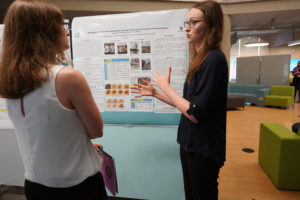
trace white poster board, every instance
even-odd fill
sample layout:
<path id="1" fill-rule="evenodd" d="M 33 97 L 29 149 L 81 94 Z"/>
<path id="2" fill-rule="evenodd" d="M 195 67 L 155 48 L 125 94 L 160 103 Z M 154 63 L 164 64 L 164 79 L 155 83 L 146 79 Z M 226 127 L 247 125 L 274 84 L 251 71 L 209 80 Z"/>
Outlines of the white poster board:
<path id="1" fill-rule="evenodd" d="M 9 118 L 8 115 L 6 107 L 5 99 L 1 98 L 0 99 L 0 129 L 13 129 L 13 127 L 12 123 Z M 0 25 L 0 56 L 2 53 L 2 45 L 3 37 L 4 25 Z M 1 60 L 1 56 L 0 58 Z"/>
<path id="2" fill-rule="evenodd" d="M 164 123 L 167 124 L 174 124 L 178 123 L 179 114 L 178 110 L 151 97 L 135 98 L 130 89 L 134 83 L 142 83 L 143 79 L 150 80 L 152 76 L 152 72 L 157 69 L 166 76 L 168 67 L 172 65 L 171 85 L 178 93 L 182 95 L 183 87 L 186 77 L 188 61 L 188 45 L 183 24 L 189 9 L 175 10 L 146 12 L 85 17 L 74 18 L 72 24 L 72 43 L 74 68 L 82 72 L 85 76 L 88 82 L 95 100 L 104 118 L 104 123 L 114 123 L 117 121 L 121 123 L 134 123 L 138 120 L 143 118 L 147 121 L 137 123 L 148 124 L 159 124 L 158 121 L 167 120 L 174 117 L 174 121 Z M 121 119 L 117 119 L 119 115 Z"/>

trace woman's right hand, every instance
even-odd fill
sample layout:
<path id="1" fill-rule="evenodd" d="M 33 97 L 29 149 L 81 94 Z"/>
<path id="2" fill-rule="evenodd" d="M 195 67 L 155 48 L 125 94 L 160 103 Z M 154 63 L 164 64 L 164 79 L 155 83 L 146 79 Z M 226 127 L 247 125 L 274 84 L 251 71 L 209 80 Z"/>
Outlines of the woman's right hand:
<path id="1" fill-rule="evenodd" d="M 130 88 L 136 90 L 131 92 L 134 93 L 139 94 L 134 96 L 136 98 L 138 98 L 144 96 L 154 96 L 155 92 L 155 89 L 151 83 L 145 80 L 142 81 L 146 84 L 135 84 L 133 85 L 137 87 L 132 87 Z"/>

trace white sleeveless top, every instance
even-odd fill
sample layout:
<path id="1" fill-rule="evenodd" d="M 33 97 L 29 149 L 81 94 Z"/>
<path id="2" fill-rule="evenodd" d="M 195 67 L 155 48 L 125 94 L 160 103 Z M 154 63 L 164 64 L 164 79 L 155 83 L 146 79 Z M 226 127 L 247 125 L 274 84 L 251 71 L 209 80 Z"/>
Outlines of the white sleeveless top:
<path id="1" fill-rule="evenodd" d="M 25 118 L 22 114 L 21 109 L 21 99 L 7 99 L 6 102 L 9 116 L 13 123 L 17 137 L 21 154 L 25 169 L 25 178 L 30 181 L 35 182 L 50 187 L 70 187 L 78 184 L 90 176 L 100 171 L 102 160 L 98 155 L 86 133 L 85 129 L 75 110 L 71 110 L 61 105 L 57 98 L 55 87 L 55 79 L 58 72 L 64 66 L 53 66 L 53 73 L 50 75 L 49 82 L 29 93 L 23 98 L 24 104 Z"/>

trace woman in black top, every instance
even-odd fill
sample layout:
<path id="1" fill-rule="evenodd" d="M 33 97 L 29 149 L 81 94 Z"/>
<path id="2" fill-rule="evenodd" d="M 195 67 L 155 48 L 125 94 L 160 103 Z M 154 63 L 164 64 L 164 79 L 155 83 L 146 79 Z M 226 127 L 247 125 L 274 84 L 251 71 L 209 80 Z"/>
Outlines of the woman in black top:
<path id="1" fill-rule="evenodd" d="M 184 24 L 190 46 L 190 61 L 188 74 L 184 86 L 183 97 L 176 93 L 174 89 L 170 86 L 170 80 L 171 68 L 169 68 L 168 75 L 163 77 L 157 69 L 154 74 L 153 83 L 145 82 L 145 85 L 137 84 L 134 93 L 137 93 L 136 97 L 147 96 L 153 96 L 169 104 L 178 108 L 182 113 L 181 119 L 178 129 L 178 135 L 177 140 L 180 145 L 180 153 L 183 172 L 185 193 L 186 199 L 191 200 L 210 199 L 208 200 L 218 199 L 218 180 L 219 169 L 223 166 L 225 159 L 226 131 L 226 115 L 228 72 L 227 62 L 225 56 L 219 48 L 223 34 L 223 13 L 221 7 L 217 2 L 211 1 L 205 1 L 193 6 L 188 14 L 186 23 Z M 152 85 L 157 86 L 161 91 L 156 90 Z"/>

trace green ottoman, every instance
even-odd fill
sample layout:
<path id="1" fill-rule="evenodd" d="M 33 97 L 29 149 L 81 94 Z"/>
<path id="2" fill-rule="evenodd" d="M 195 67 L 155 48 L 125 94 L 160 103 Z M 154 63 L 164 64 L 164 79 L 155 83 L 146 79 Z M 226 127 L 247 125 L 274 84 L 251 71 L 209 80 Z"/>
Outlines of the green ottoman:
<path id="1" fill-rule="evenodd" d="M 259 163 L 262 167 L 271 180 L 278 189 L 300 190 L 300 135 L 298 135 L 281 125 L 276 123 L 261 123 L 260 128 L 260 133 L 259 150 L 258 157 Z"/>

